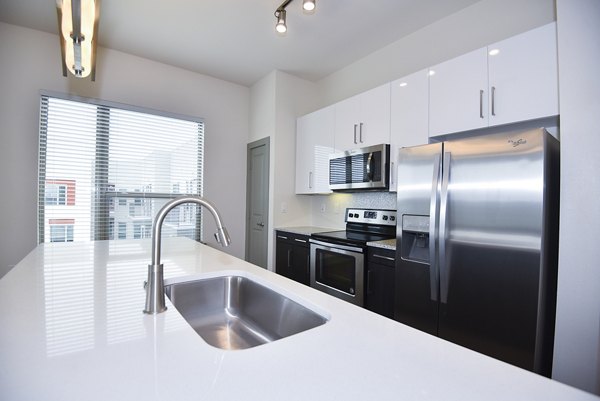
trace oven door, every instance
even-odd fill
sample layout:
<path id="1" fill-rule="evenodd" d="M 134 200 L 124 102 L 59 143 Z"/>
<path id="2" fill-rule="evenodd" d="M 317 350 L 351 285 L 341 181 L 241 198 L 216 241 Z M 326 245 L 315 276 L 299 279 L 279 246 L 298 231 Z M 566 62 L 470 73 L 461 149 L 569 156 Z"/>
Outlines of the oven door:
<path id="1" fill-rule="evenodd" d="M 362 248 L 343 245 L 333 244 L 311 239 L 310 242 L 310 277 L 311 287 L 332 295 L 349 302 L 360 306 L 364 306 L 364 252 Z"/>

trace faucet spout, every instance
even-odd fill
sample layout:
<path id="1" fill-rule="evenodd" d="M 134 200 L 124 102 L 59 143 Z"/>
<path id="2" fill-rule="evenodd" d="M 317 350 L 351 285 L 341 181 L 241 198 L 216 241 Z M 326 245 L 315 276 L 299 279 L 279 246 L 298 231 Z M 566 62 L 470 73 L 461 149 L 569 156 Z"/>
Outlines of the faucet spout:
<path id="1" fill-rule="evenodd" d="M 205 207 L 214 217 L 217 227 L 217 231 L 214 235 L 217 242 L 223 246 L 229 246 L 231 242 L 229 235 L 226 229 L 223 225 L 220 215 L 217 210 L 210 202 L 203 198 L 198 196 L 183 196 L 174 199 L 168 202 L 160 209 L 155 218 L 153 223 L 152 238 L 152 260 L 148 267 L 148 278 L 146 286 L 146 300 L 144 313 L 149 314 L 157 314 L 163 312 L 167 309 L 165 305 L 164 279 L 163 266 L 160 262 L 161 256 L 161 238 L 162 226 L 165 218 L 169 211 L 178 206 L 185 203 L 195 203 Z"/>

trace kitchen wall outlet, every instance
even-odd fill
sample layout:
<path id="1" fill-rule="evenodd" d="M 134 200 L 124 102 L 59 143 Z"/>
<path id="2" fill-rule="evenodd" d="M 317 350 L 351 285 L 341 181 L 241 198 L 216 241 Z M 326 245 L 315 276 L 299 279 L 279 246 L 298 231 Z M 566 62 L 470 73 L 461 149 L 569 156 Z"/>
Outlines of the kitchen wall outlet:
<path id="1" fill-rule="evenodd" d="M 326 204 L 324 203 L 322 203 L 320 209 L 321 213 L 325 213 L 326 211 Z"/>
<path id="2" fill-rule="evenodd" d="M 287 213 L 287 204 L 286 202 L 282 202 L 281 205 L 281 213 Z"/>

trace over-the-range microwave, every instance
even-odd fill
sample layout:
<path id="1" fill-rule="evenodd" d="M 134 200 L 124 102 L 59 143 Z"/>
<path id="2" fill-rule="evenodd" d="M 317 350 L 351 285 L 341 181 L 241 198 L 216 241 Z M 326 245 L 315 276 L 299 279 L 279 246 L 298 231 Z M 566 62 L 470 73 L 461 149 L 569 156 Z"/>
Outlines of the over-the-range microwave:
<path id="1" fill-rule="evenodd" d="M 388 143 L 331 154 L 329 157 L 329 188 L 334 191 L 378 190 L 385 190 L 389 189 L 389 168 L 390 146 Z"/>

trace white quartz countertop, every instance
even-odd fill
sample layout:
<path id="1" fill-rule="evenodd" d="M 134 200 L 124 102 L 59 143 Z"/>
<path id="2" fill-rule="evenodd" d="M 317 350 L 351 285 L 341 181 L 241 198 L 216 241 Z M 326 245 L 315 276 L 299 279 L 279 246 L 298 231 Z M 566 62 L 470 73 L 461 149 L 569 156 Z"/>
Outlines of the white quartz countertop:
<path id="1" fill-rule="evenodd" d="M 191 328 L 167 299 L 168 311 L 155 316 L 143 314 L 144 296 L 142 284 L 146 277 L 151 245 L 149 240 L 104 241 L 85 243 L 60 243 L 40 245 L 0 280 L 0 399 L 4 401 L 21 400 L 112 400 L 442 400 L 478 401 L 485 400 L 600 400 L 594 396 L 433 337 L 247 263 L 217 250 L 186 239 L 164 239 L 162 253 L 167 283 L 237 272 L 259 282 L 328 317 L 329 321 L 322 326 L 264 345 L 240 351 L 226 351 L 209 346 Z"/>
<path id="2" fill-rule="evenodd" d="M 369 242 L 368 241 L 367 246 L 376 247 L 385 249 L 394 250 L 396 249 L 396 239 L 387 239 L 389 240 L 384 240 Z"/>

